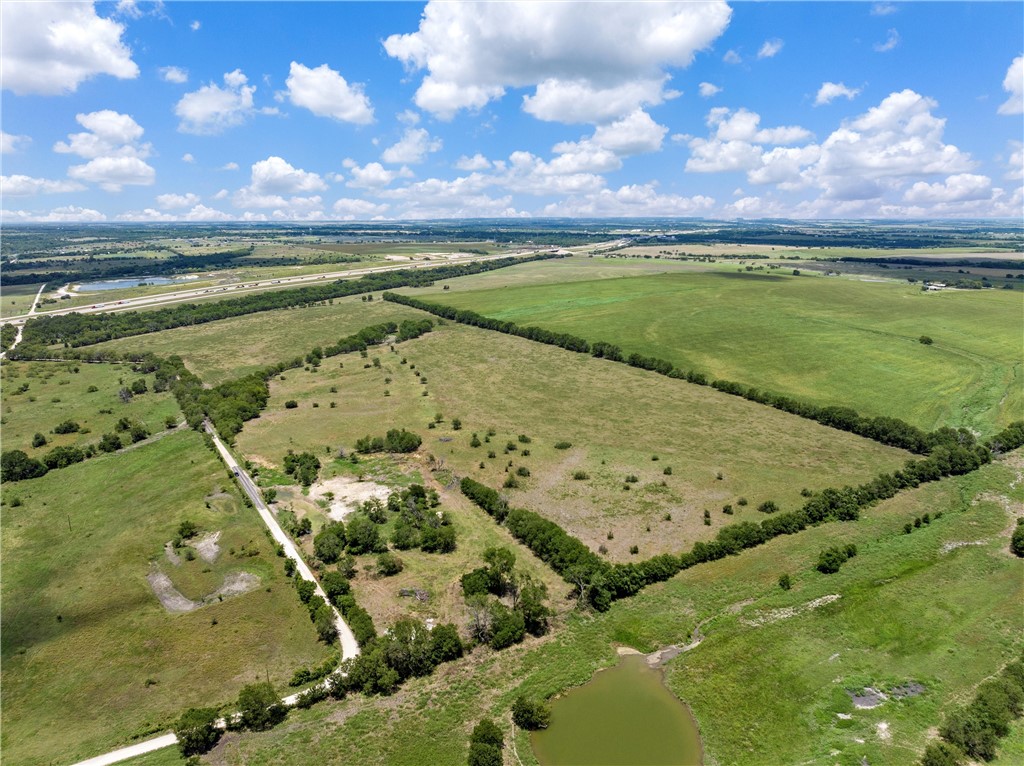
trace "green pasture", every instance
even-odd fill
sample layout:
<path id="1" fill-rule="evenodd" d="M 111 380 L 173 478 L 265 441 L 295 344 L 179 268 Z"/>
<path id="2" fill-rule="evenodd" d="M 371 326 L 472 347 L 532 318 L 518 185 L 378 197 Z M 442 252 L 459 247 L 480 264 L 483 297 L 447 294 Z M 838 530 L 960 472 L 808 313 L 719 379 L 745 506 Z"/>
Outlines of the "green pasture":
<path id="1" fill-rule="evenodd" d="M 3 388 L 1 441 L 4 450 L 20 449 L 33 457 L 39 457 L 54 447 L 98 443 L 104 433 L 114 432 L 115 425 L 122 418 L 143 423 L 152 434 L 164 430 L 166 418 L 171 417 L 180 422 L 182 413 L 170 392 L 153 392 L 154 375 L 135 374 L 127 364 L 90 364 L 74 362 L 5 362 L 0 367 L 0 384 Z M 119 390 L 140 379 L 146 380 L 148 392 L 134 396 L 127 404 L 120 399 Z M 53 434 L 54 426 L 69 420 L 77 422 L 85 432 Z M 44 447 L 32 448 L 32 440 L 35 433 L 42 433 L 48 442 Z M 26 384 L 27 391 L 18 392 Z M 94 385 L 97 391 L 88 391 Z"/>
<path id="2" fill-rule="evenodd" d="M 290 370 L 271 381 L 269 407 L 237 436 L 238 451 L 262 465 L 280 466 L 287 450 L 351 449 L 358 438 L 401 427 L 422 435 L 421 455 L 433 457 L 461 476 L 468 475 L 497 488 L 521 467 L 529 471 L 508 494 L 513 504 L 532 508 L 558 522 L 597 551 L 603 545 L 614 560 L 630 559 L 633 544 L 642 558 L 666 551 L 679 552 L 730 522 L 764 517 L 755 508 L 768 499 L 789 510 L 802 504 L 801 490 L 860 483 L 901 466 L 910 454 L 703 387 L 506 335 L 448 323 L 414 341 L 372 349 L 364 360 L 358 353 L 326 359 L 320 369 Z M 710 510 L 711 525 L 704 524 L 703 510 Z M 733 516 L 721 511 L 726 504 L 733 505 Z M 471 447 L 474 432 L 481 443 Z"/>
<path id="3" fill-rule="evenodd" d="M 819 404 L 850 406 L 865 414 L 896 416 L 928 430 L 942 425 L 967 426 L 986 436 L 1024 415 L 1024 368 L 1021 340 L 1024 299 L 1019 291 L 1005 290 L 922 292 L 919 286 L 808 276 L 741 272 L 739 265 L 731 270 L 532 285 L 530 276 L 517 269 L 491 275 L 487 289 L 469 290 L 476 277 L 453 281 L 451 291 L 431 288 L 440 302 L 503 319 L 618 344 L 626 351 L 668 359 L 680 367 L 782 393 Z M 919 343 L 922 334 L 933 338 L 933 346 Z"/>
<path id="4" fill-rule="evenodd" d="M 242 685 L 267 676 L 282 687 L 298 666 L 321 661 L 329 651 L 320 643 L 254 511 L 243 506 L 223 466 L 195 432 L 181 432 L 126 453 L 100 456 L 33 480 L 4 485 L 2 523 L 4 574 L 2 586 L 2 743 L 5 762 L 24 764 L 72 763 L 166 730 L 183 708 L 231 703 Z M 261 578 L 257 589 L 186 613 L 168 613 L 157 599 L 145 578 L 158 567 L 182 593 L 195 600 L 217 588 L 227 573 L 248 572 Z M 188 559 L 184 548 L 179 565 L 170 563 L 163 548 L 185 518 L 197 523 L 201 533 L 220 531 L 221 552 L 214 563 Z"/>
<path id="5" fill-rule="evenodd" d="M 359 696 L 292 713 L 286 723 L 271 733 L 233 736 L 212 753 L 211 762 L 226 764 L 360 763 L 398 765 L 464 763 L 471 729 L 482 716 L 494 717 L 506 733 L 506 759 L 535 765 L 526 734 L 519 731 L 514 742 L 519 761 L 511 753 L 510 704 L 519 692 L 544 698 L 588 681 L 596 670 L 614 663 L 617 643 L 647 652 L 673 643 L 685 644 L 700 621 L 706 638 L 697 648 L 670 661 L 665 676 L 671 690 L 690 705 L 701 728 L 707 765 L 774 766 L 784 762 L 859 765 L 863 762 L 912 766 L 946 710 L 971 698 L 978 683 L 1020 654 L 1024 621 L 1020 611 L 1024 564 L 1007 553 L 1005 534 L 1011 520 L 996 497 L 1006 494 L 1019 504 L 1022 487 L 1010 488 L 1020 470 L 1019 457 L 1014 471 L 1005 464 L 986 467 L 974 475 L 925 486 L 868 510 L 859 522 L 827 524 L 708 565 L 697 566 L 598 615 L 574 615 L 559 633 L 496 653 L 480 648 L 467 659 L 439 668 L 432 677 L 409 681 L 393 697 L 370 699 Z M 887 692 L 910 680 L 925 686 L 923 694 L 903 700 L 891 699 L 871 710 L 855 710 L 847 693 L 870 685 Z M 838 542 L 854 542 L 861 552 L 836 575 L 826 576 L 812 570 L 820 549 Z M 903 524 L 926 511 L 943 516 L 907 536 Z M 1004 763 L 1016 763 L 1020 726 L 1004 745 Z M 784 571 L 793 577 L 793 589 L 783 592 L 775 582 Z M 824 596 L 840 596 L 819 609 L 807 606 Z M 964 540 L 981 544 L 948 549 Z"/>

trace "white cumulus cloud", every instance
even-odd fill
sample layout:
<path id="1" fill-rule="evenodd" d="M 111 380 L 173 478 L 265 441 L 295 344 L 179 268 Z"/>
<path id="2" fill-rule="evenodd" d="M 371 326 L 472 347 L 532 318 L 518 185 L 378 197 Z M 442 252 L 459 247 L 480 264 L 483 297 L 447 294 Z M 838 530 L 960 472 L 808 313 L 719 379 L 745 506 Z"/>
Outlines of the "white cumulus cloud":
<path id="1" fill-rule="evenodd" d="M 356 124 L 368 124 L 374 121 L 374 111 L 369 99 L 364 93 L 362 84 L 351 84 L 338 72 L 329 68 L 327 63 L 312 69 L 297 62 L 291 61 L 289 76 L 286 81 L 287 88 L 286 95 L 294 105 L 307 109 L 318 116 Z"/>
<path id="2" fill-rule="evenodd" d="M 391 207 L 385 203 L 374 203 L 366 200 L 354 198 L 343 198 L 336 201 L 332 206 L 333 215 L 342 220 L 357 220 L 370 219 L 383 216 Z"/>
<path id="3" fill-rule="evenodd" d="M 185 153 L 182 157 L 182 162 L 185 162 L 187 164 L 194 164 L 195 160 L 194 156 L 190 153 Z"/>
<path id="4" fill-rule="evenodd" d="M 151 152 L 151 144 L 140 142 L 145 130 L 129 115 L 110 110 L 101 110 L 96 112 L 77 114 L 76 119 L 87 131 L 68 135 L 68 141 L 58 141 L 53 148 L 55 152 L 75 154 L 90 161 L 84 164 L 69 166 L 68 175 L 71 179 L 99 184 L 106 191 L 118 192 L 126 185 L 152 185 L 155 181 L 155 170 L 144 161 Z"/>
<path id="5" fill-rule="evenodd" d="M 180 209 L 188 207 L 193 207 L 200 202 L 200 196 L 190 192 L 183 195 L 173 193 L 158 195 L 155 200 L 159 208 L 166 210 L 171 209 Z"/>
<path id="6" fill-rule="evenodd" d="M 722 88 L 709 82 L 701 82 L 699 85 L 699 95 L 704 98 L 709 98 L 714 96 L 722 91 Z"/>
<path id="7" fill-rule="evenodd" d="M 468 3 L 428 2 L 416 33 L 390 35 L 383 43 L 388 54 L 404 63 L 410 71 L 427 70 L 415 97 L 416 105 L 442 119 L 451 119 L 460 109 L 474 110 L 503 95 L 507 88 L 536 88 L 524 101 L 524 109 L 540 119 L 568 122 L 600 122 L 626 114 L 644 105 L 660 103 L 669 95 L 664 91 L 668 68 L 689 66 L 696 52 L 707 48 L 727 27 L 731 12 L 724 0 L 698 2 L 624 3 L 612 4 L 508 2 L 498 3 Z"/>
<path id="8" fill-rule="evenodd" d="M 0 50 L 0 69 L 3 73 L 2 86 L 18 95 L 57 95 L 75 92 L 81 83 L 97 75 L 106 74 L 121 79 L 133 79 L 139 75 L 139 69 L 131 57 L 131 51 L 121 38 L 126 28 L 116 21 L 98 16 L 92 2 L 5 2 L 0 5 L 0 25 L 3 29 L 3 44 Z"/>
<path id="9" fill-rule="evenodd" d="M 901 38 L 898 31 L 895 29 L 888 29 L 887 38 L 884 42 L 876 44 L 873 49 L 877 52 L 888 52 L 894 49 L 899 45 Z"/>
<path id="10" fill-rule="evenodd" d="M 29 196 L 38 194 L 61 193 L 79 191 L 86 188 L 78 183 L 61 179 L 53 180 L 16 174 L 9 176 L 0 176 L 0 195 L 13 196 Z"/>
<path id="11" fill-rule="evenodd" d="M 69 222 L 101 222 L 106 220 L 106 215 L 94 209 L 75 206 L 65 206 L 53 209 L 46 213 L 39 213 L 21 210 L 6 210 L 0 211 L 0 220 L 7 222 L 42 223 Z"/>
<path id="12" fill-rule="evenodd" d="M 782 49 L 784 45 L 783 39 L 775 38 L 764 42 L 758 52 L 757 57 L 759 59 L 771 58 L 777 55 Z"/>
<path id="13" fill-rule="evenodd" d="M 203 86 L 196 91 L 186 93 L 175 106 L 174 111 L 179 120 L 178 130 L 186 133 L 211 135 L 220 133 L 229 128 L 242 124 L 254 111 L 254 94 L 256 87 L 247 84 L 248 80 L 241 70 L 237 69 L 223 75 L 224 87 L 211 83 Z"/>
<path id="14" fill-rule="evenodd" d="M 75 165 L 68 168 L 68 176 L 74 179 L 99 184 L 105 191 L 118 192 L 125 185 L 152 185 L 155 181 L 155 170 L 138 157 L 111 156 L 96 158 L 83 165 Z"/>
<path id="15" fill-rule="evenodd" d="M 327 185 L 318 174 L 296 168 L 280 157 L 272 156 L 252 164 L 250 189 L 257 194 L 285 194 L 306 193 L 326 190 Z"/>
<path id="16" fill-rule="evenodd" d="M 998 108 L 998 113 L 1002 115 L 1014 115 L 1024 113 L 1024 56 L 1018 56 L 1013 60 L 1008 69 L 1003 82 L 1003 89 L 1010 94 L 1008 99 Z"/>
<path id="17" fill-rule="evenodd" d="M 351 160 L 347 160 L 342 164 L 349 169 L 351 178 L 346 185 L 352 188 L 379 189 L 387 186 L 397 178 L 412 176 L 411 171 L 404 167 L 398 170 L 388 170 L 379 162 L 371 162 L 361 166 Z"/>
<path id="18" fill-rule="evenodd" d="M 947 177 L 945 181 L 933 183 L 917 182 L 904 194 L 904 200 L 913 203 L 938 203 L 959 202 L 984 199 L 988 199 L 992 196 L 991 179 L 983 175 L 963 173 Z"/>
<path id="19" fill-rule="evenodd" d="M 653 184 L 622 185 L 618 190 L 605 189 L 589 194 L 570 197 L 563 201 L 547 205 L 543 211 L 543 215 L 564 217 L 634 217 L 657 216 L 689 216 L 707 213 L 715 204 L 714 198 L 701 195 L 690 197 L 658 194 Z"/>
<path id="20" fill-rule="evenodd" d="M 420 128 L 407 128 L 399 141 L 385 150 L 381 156 L 383 161 L 390 164 L 414 164 L 422 162 L 428 154 L 439 151 L 442 147 L 441 139 L 431 137 L 426 129 Z"/>
<path id="21" fill-rule="evenodd" d="M 460 170 L 467 171 L 477 171 L 490 169 L 491 163 L 483 154 L 478 153 L 470 157 L 465 155 L 461 156 L 455 163 L 455 167 Z"/>
<path id="22" fill-rule="evenodd" d="M 10 154 L 15 153 L 26 147 L 31 141 L 30 136 L 11 134 L 0 130 L 0 154 Z"/>
<path id="23" fill-rule="evenodd" d="M 814 104 L 816 106 L 825 105 L 830 103 L 837 98 L 843 97 L 850 101 L 861 92 L 861 88 L 851 88 L 842 83 L 824 82 L 817 92 Z"/>
<path id="24" fill-rule="evenodd" d="M 165 66 L 158 70 L 160 76 L 164 81 L 177 84 L 182 84 L 188 81 L 188 73 L 185 69 L 175 66 Z"/>

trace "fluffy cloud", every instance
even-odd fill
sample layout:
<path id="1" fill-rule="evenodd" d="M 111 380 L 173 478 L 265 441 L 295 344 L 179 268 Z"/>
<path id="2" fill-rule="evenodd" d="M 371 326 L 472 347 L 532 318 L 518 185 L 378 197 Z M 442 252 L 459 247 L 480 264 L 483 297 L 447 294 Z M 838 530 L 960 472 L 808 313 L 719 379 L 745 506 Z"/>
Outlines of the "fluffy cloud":
<path id="1" fill-rule="evenodd" d="M 544 208 L 543 214 L 551 216 L 598 217 L 687 216 L 707 213 L 715 204 L 715 199 L 705 196 L 683 197 L 676 195 L 659 195 L 652 184 L 622 186 L 617 190 L 603 189 L 597 192 L 581 196 L 573 196 L 564 201 L 550 204 Z"/>
<path id="2" fill-rule="evenodd" d="M 187 83 L 188 77 L 188 73 L 185 69 L 175 66 L 165 66 L 158 70 L 160 76 L 164 81 L 179 84 Z"/>
<path id="3" fill-rule="evenodd" d="M 871 15 L 878 16 L 887 16 L 896 13 L 898 9 L 897 6 L 892 3 L 886 2 L 877 2 L 872 5 L 871 11 Z"/>
<path id="4" fill-rule="evenodd" d="M 508 87 L 535 87 L 534 93 L 526 97 L 523 108 L 540 119 L 568 122 L 600 122 L 629 113 L 638 107 L 663 102 L 667 67 L 688 67 L 697 51 L 707 48 L 726 28 L 731 12 L 724 0 L 709 0 L 700 3 L 612 4 L 602 6 L 597 14 L 589 4 L 512 2 L 504 3 L 466 3 L 428 2 L 417 32 L 392 36 L 384 41 L 385 50 L 412 70 L 428 70 L 414 98 L 419 107 L 443 119 L 450 119 L 461 109 L 478 109 L 503 95 Z"/>
<path id="5" fill-rule="evenodd" d="M 155 181 L 155 170 L 137 157 L 111 156 L 113 157 L 98 157 L 85 164 L 72 166 L 68 170 L 68 176 L 74 179 L 99 184 L 105 191 L 118 192 L 125 185 L 152 185 Z"/>
<path id="6" fill-rule="evenodd" d="M 742 63 L 742 58 L 738 52 L 734 49 L 730 49 L 724 55 L 722 60 L 726 63 L 736 65 Z"/>
<path id="7" fill-rule="evenodd" d="M 1011 152 L 1008 162 L 1008 171 L 1004 176 L 1010 180 L 1020 180 L 1024 179 L 1024 143 L 1017 141 L 1010 141 L 1009 146 Z"/>
<path id="8" fill-rule="evenodd" d="M 147 208 L 141 211 L 127 211 L 116 216 L 116 220 L 131 222 L 173 222 L 179 220 L 176 215 L 162 212 L 153 208 Z"/>
<path id="9" fill-rule="evenodd" d="M 861 92 L 861 88 L 849 88 L 842 83 L 824 82 L 819 89 L 816 96 L 814 106 L 827 105 L 837 98 L 844 97 L 848 100 L 851 100 Z"/>
<path id="10" fill-rule="evenodd" d="M 285 95 L 297 106 L 305 108 L 318 116 L 356 124 L 368 124 L 374 121 L 374 110 L 361 84 L 349 84 L 339 72 L 331 69 L 325 64 L 312 69 L 292 60 L 289 75 L 286 81 L 287 89 Z"/>
<path id="11" fill-rule="evenodd" d="M 183 163 L 190 164 L 194 164 L 195 160 L 194 156 L 190 153 L 185 152 L 181 159 Z"/>
<path id="12" fill-rule="evenodd" d="M 861 199 L 879 196 L 888 186 L 925 175 L 951 175 L 971 170 L 975 166 L 969 155 L 942 141 L 946 120 L 931 113 L 938 106 L 935 101 L 908 89 L 888 95 L 879 105 L 858 117 L 845 122 L 822 143 L 820 158 L 809 172 L 815 183 L 826 190 L 827 195 L 839 199 Z"/>
<path id="13" fill-rule="evenodd" d="M 151 153 L 151 145 L 138 143 L 145 131 L 131 116 L 111 110 L 102 110 L 97 112 L 76 114 L 76 121 L 86 128 L 86 132 L 69 134 L 67 142 L 57 142 L 52 149 L 59 153 L 73 153 L 87 159 L 111 156 L 145 158 Z"/>
<path id="14" fill-rule="evenodd" d="M 457 169 L 465 171 L 473 171 L 486 170 L 491 167 L 491 162 L 483 155 L 477 152 L 472 158 L 464 155 L 459 158 L 455 165 Z"/>
<path id="15" fill-rule="evenodd" d="M 143 160 L 151 153 L 151 144 L 139 142 L 145 131 L 131 116 L 110 110 L 102 110 L 95 112 L 75 115 L 77 120 L 87 131 L 68 135 L 68 141 L 57 142 L 53 148 L 56 153 L 72 153 L 89 160 L 86 164 L 69 166 L 68 175 L 72 179 L 99 184 L 106 191 L 117 192 L 125 185 L 152 185 L 155 181 L 155 170 Z"/>
<path id="16" fill-rule="evenodd" d="M 913 203 L 939 203 L 960 202 L 987 199 L 992 197 L 991 180 L 987 176 L 964 173 L 950 176 L 943 181 L 930 184 L 923 182 L 916 182 L 904 195 L 904 200 Z"/>
<path id="17" fill-rule="evenodd" d="M 197 90 L 184 95 L 175 106 L 174 111 L 180 122 L 177 130 L 187 133 L 212 135 L 220 133 L 229 128 L 242 124 L 254 111 L 254 101 L 253 97 L 256 87 L 247 84 L 248 80 L 240 70 L 237 69 L 223 76 L 225 87 L 210 83 Z"/>
<path id="18" fill-rule="evenodd" d="M 761 155 L 759 165 L 748 170 L 747 178 L 751 183 L 760 185 L 773 184 L 785 190 L 795 189 L 805 185 L 805 181 L 801 176 L 801 170 L 819 159 L 821 152 L 820 147 L 813 144 L 803 147 L 777 147 Z"/>
<path id="19" fill-rule="evenodd" d="M 495 198 L 481 192 L 492 182 L 487 178 L 475 173 L 469 176 L 448 180 L 433 178 L 410 184 L 400 188 L 381 191 L 380 196 L 399 201 L 402 207 L 397 217 L 412 219 L 442 218 L 501 217 L 514 217 L 522 214 L 513 207 L 511 195 Z"/>
<path id="20" fill-rule="evenodd" d="M 228 171 L 234 171 L 239 169 L 239 165 L 235 162 L 229 162 L 221 166 L 219 170 Z"/>
<path id="21" fill-rule="evenodd" d="M 379 189 L 389 185 L 394 180 L 401 177 L 408 177 L 413 174 L 405 167 L 398 170 L 387 170 L 379 162 L 371 162 L 361 167 L 352 160 L 346 160 L 343 164 L 350 171 L 351 179 L 346 185 L 353 188 Z"/>
<path id="22" fill-rule="evenodd" d="M 179 209 L 189 207 L 193 207 L 200 202 L 199 196 L 193 193 L 187 193 L 183 195 L 170 193 L 156 196 L 156 204 L 162 209 Z"/>
<path id="23" fill-rule="evenodd" d="M 139 69 L 132 59 L 130 50 L 121 38 L 125 30 L 123 25 L 108 18 L 98 17 L 92 2 L 7 2 L 0 5 L 0 25 L 4 30 L 0 67 L 3 72 L 2 86 L 16 94 L 58 95 L 75 92 L 82 82 L 100 74 L 106 74 L 122 79 L 133 79 L 139 75 Z"/>
<path id="24" fill-rule="evenodd" d="M 873 49 L 877 52 L 888 52 L 896 48 L 899 44 L 901 39 L 897 29 L 888 29 L 887 38 L 885 42 L 876 44 Z"/>
<path id="25" fill-rule="evenodd" d="M 31 142 L 31 138 L 27 136 L 11 134 L 0 130 L 0 154 L 8 154 L 15 153 Z"/>
<path id="26" fill-rule="evenodd" d="M 390 206 L 385 203 L 379 204 L 360 199 L 348 198 L 343 198 L 336 201 L 332 206 L 333 215 L 342 220 L 354 220 L 369 219 L 383 216 L 388 211 Z"/>
<path id="27" fill-rule="evenodd" d="M 711 109 L 706 120 L 708 126 L 715 129 L 715 138 L 722 141 L 732 141 L 739 140 L 765 144 L 788 144 L 807 139 L 811 136 L 810 132 L 800 126 L 785 126 L 759 130 L 760 116 L 743 108 L 738 109 L 734 112 L 724 107 Z"/>
<path id="28" fill-rule="evenodd" d="M 201 22 L 197 20 L 193 20 L 189 26 L 192 31 L 198 31 L 201 27 Z"/>
<path id="29" fill-rule="evenodd" d="M 10 176 L 0 176 L 0 194 L 10 196 L 29 196 L 38 194 L 63 193 L 83 190 L 85 187 L 73 181 L 44 179 L 31 177 L 24 175 L 12 175 Z"/>
<path id="30" fill-rule="evenodd" d="M 771 58 L 778 54 L 782 50 L 784 43 L 781 39 L 775 38 L 776 39 L 766 40 L 758 51 L 757 58 L 760 59 Z"/>
<path id="31" fill-rule="evenodd" d="M 252 164 L 250 189 L 257 194 L 291 194 L 324 191 L 328 187 L 318 174 L 293 167 L 281 157 L 272 156 Z"/>
<path id="32" fill-rule="evenodd" d="M 604 172 L 622 167 L 620 158 L 660 150 L 667 128 L 657 123 L 643 110 L 637 110 L 614 123 L 598 126 L 593 135 L 576 142 L 562 142 L 553 147 L 553 151 L 560 155 L 549 163 L 551 170 L 561 173 L 579 173 Z"/>
<path id="33" fill-rule="evenodd" d="M 705 98 L 709 98 L 721 92 L 722 88 L 715 85 L 709 82 L 701 82 L 699 85 L 699 92 L 701 97 Z"/>
<path id="34" fill-rule="evenodd" d="M 385 150 L 382 155 L 383 161 L 390 164 L 415 164 L 423 161 L 427 154 L 439 151 L 442 147 L 442 140 L 431 137 L 426 129 L 418 128 L 407 128 L 399 141 Z"/>
<path id="35" fill-rule="evenodd" d="M 810 138 L 810 132 L 800 126 L 782 126 L 774 128 L 760 128 L 760 115 L 743 108 L 733 111 L 723 106 L 710 110 L 705 121 L 712 132 L 708 138 L 692 138 L 687 142 L 692 153 L 685 166 L 687 172 L 701 172 L 752 171 L 760 167 L 764 153 L 763 144 L 789 144 Z"/>
<path id="36" fill-rule="evenodd" d="M 1003 82 L 1003 89 L 1011 95 L 998 109 L 998 113 L 1004 115 L 1014 115 L 1024 113 L 1024 56 L 1017 56 L 1010 65 Z"/>
<path id="37" fill-rule="evenodd" d="M 43 223 L 62 222 L 101 222 L 106 220 L 106 216 L 100 212 L 93 209 L 73 206 L 66 206 L 53 209 L 47 213 L 37 213 L 21 210 L 0 210 L 0 220 L 7 222 Z"/>

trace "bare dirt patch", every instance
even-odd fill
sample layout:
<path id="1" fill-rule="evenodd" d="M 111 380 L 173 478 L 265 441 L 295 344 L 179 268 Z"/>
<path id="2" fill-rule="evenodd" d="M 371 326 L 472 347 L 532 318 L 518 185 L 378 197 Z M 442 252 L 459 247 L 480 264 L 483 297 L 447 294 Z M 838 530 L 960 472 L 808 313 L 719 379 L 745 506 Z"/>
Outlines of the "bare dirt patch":
<path id="1" fill-rule="evenodd" d="M 865 687 L 858 692 L 847 690 L 847 693 L 850 697 L 854 706 L 859 709 L 872 709 L 881 705 L 887 700 L 887 696 L 880 691 L 872 687 Z"/>
<path id="2" fill-rule="evenodd" d="M 840 599 L 842 595 L 836 594 L 828 594 L 801 605 L 771 610 L 750 618 L 741 618 L 741 622 L 755 627 L 773 623 L 781 620 L 788 619 L 819 608 Z"/>
<path id="3" fill-rule="evenodd" d="M 359 481 L 343 476 L 340 476 L 318 482 L 310 487 L 309 498 L 315 502 L 322 499 L 330 501 L 328 515 L 332 520 L 341 521 L 348 515 L 358 509 L 360 505 L 368 500 L 376 498 L 385 503 L 392 490 L 381 484 L 370 481 Z M 329 493 L 333 494 L 331 498 L 326 497 Z"/>
<path id="4" fill-rule="evenodd" d="M 977 540 L 975 541 L 954 541 L 945 543 L 941 549 L 941 553 L 949 553 L 960 548 L 974 546 L 982 546 L 987 544 L 988 540 Z"/>
<path id="5" fill-rule="evenodd" d="M 220 550 L 218 542 L 222 532 L 218 531 L 208 533 L 193 544 L 193 546 L 202 560 L 208 563 L 214 563 L 219 555 Z"/>
<path id="6" fill-rule="evenodd" d="M 170 564 L 178 567 L 181 563 L 181 558 L 174 549 L 172 541 L 168 541 L 164 547 L 165 555 Z"/>
<path id="7" fill-rule="evenodd" d="M 208 603 L 216 599 L 224 598 L 243 594 L 259 587 L 260 583 L 260 577 L 251 573 L 242 571 L 229 573 L 225 578 L 223 583 L 216 591 L 205 598 L 204 601 Z"/>
<path id="8" fill-rule="evenodd" d="M 198 608 L 199 604 L 187 598 L 177 590 L 167 575 L 155 568 L 146 578 L 155 595 L 167 611 L 173 613 L 182 613 L 192 611 Z"/>

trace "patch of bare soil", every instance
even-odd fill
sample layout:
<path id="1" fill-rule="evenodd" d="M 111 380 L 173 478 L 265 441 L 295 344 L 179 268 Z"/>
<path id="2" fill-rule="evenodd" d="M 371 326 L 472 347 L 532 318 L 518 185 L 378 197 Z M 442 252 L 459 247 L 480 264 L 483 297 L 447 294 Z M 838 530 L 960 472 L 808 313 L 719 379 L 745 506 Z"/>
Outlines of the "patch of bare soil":
<path id="1" fill-rule="evenodd" d="M 220 550 L 218 542 L 222 532 L 218 531 L 208 533 L 193 544 L 200 558 L 204 561 L 211 564 L 215 562 L 219 554 Z"/>
<path id="2" fill-rule="evenodd" d="M 171 565 L 178 566 L 181 564 L 181 558 L 174 549 L 172 541 L 168 541 L 164 547 L 165 555 Z"/>
<path id="3" fill-rule="evenodd" d="M 866 687 L 859 692 L 847 691 L 855 707 L 859 709 L 872 709 L 881 705 L 887 700 L 887 696 L 880 691 L 872 687 Z"/>
<path id="4" fill-rule="evenodd" d="M 150 586 L 157 598 L 168 612 L 175 613 L 185 613 L 196 609 L 201 605 L 185 597 L 177 590 L 167 575 L 155 568 L 147 577 Z"/>
<path id="5" fill-rule="evenodd" d="M 226 598 L 233 596 L 240 595 L 258 588 L 260 584 L 260 577 L 251 573 L 242 571 L 229 573 L 225 578 L 223 584 L 213 593 L 204 598 L 204 602 L 209 603 L 222 597 Z"/>
<path id="6" fill-rule="evenodd" d="M 954 541 L 945 543 L 941 549 L 941 553 L 948 553 L 960 548 L 974 546 L 983 546 L 989 541 L 985 540 L 977 540 L 975 541 Z"/>
<path id="7" fill-rule="evenodd" d="M 741 618 L 741 622 L 754 627 L 760 626 L 791 618 L 819 608 L 840 599 L 842 595 L 836 594 L 829 594 L 813 600 L 802 605 L 771 610 L 750 618 Z"/>
<path id="8" fill-rule="evenodd" d="M 342 476 L 314 483 L 309 489 L 309 498 L 313 501 L 328 499 L 329 503 L 328 516 L 334 520 L 342 520 L 366 501 L 375 497 L 385 503 L 391 492 L 390 488 L 372 481 L 360 481 Z M 327 498 L 327 493 L 331 493 L 331 498 Z"/>

